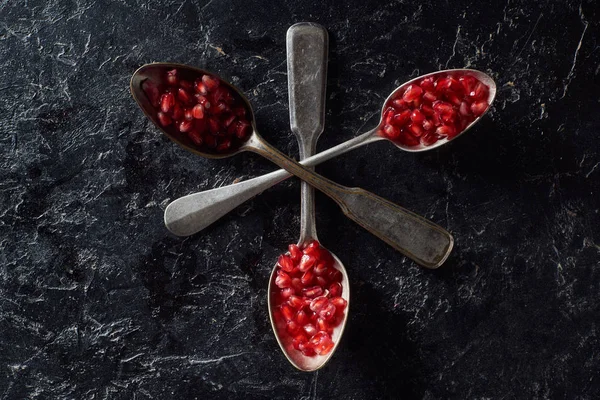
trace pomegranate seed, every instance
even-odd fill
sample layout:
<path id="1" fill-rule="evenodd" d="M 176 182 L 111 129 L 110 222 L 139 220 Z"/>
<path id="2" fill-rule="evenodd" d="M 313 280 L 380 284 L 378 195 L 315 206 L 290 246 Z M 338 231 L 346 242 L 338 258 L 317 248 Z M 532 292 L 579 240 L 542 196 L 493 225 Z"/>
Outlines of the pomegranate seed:
<path id="1" fill-rule="evenodd" d="M 218 79 L 212 76 L 208 75 L 203 75 L 202 78 L 202 82 L 210 92 L 211 91 L 215 90 L 219 85 L 220 83 Z"/>
<path id="2" fill-rule="evenodd" d="M 329 292 L 330 296 L 335 297 L 337 297 L 341 295 L 342 293 L 342 287 L 340 283 L 338 282 L 333 282 L 329 287 Z"/>
<path id="3" fill-rule="evenodd" d="M 282 269 L 287 272 L 292 272 L 294 269 L 294 263 L 290 257 L 290 256 L 283 254 L 284 255 L 280 255 L 278 261 L 277 265 Z"/>
<path id="4" fill-rule="evenodd" d="M 402 132 L 404 133 L 400 136 L 399 143 L 408 146 L 414 146 L 418 144 L 419 144 L 419 140 L 410 134 L 406 132 Z"/>
<path id="5" fill-rule="evenodd" d="M 301 279 L 296 277 L 292 279 L 292 286 L 297 292 L 301 292 L 304 288 L 304 287 L 301 282 Z"/>
<path id="6" fill-rule="evenodd" d="M 301 327 L 297 322 L 293 320 L 289 320 L 287 323 L 287 332 L 292 335 L 294 335 L 300 332 Z"/>
<path id="7" fill-rule="evenodd" d="M 306 333 L 311 337 L 317 333 L 317 330 L 314 325 L 310 324 L 306 324 L 303 328 Z"/>
<path id="8" fill-rule="evenodd" d="M 232 108 L 232 110 L 233 114 L 237 116 L 239 118 L 245 118 L 246 114 L 246 110 L 245 107 L 241 106 L 240 107 L 236 107 Z"/>
<path id="9" fill-rule="evenodd" d="M 310 309 L 315 312 L 318 312 L 324 308 L 326 304 L 330 303 L 329 302 L 328 298 L 324 296 L 320 296 L 313 299 L 310 304 Z"/>
<path id="10" fill-rule="evenodd" d="M 312 286 L 314 287 L 310 287 L 302 289 L 302 293 L 307 297 L 312 298 L 319 296 L 323 294 L 323 290 L 322 287 L 318 286 Z"/>
<path id="11" fill-rule="evenodd" d="M 212 90 L 209 89 L 209 92 L 212 97 L 211 99 L 215 104 L 226 99 L 228 90 L 224 87 L 217 87 L 216 89 Z"/>
<path id="12" fill-rule="evenodd" d="M 455 133 L 455 129 L 453 126 L 449 125 L 441 125 L 436 129 L 435 133 L 440 136 L 444 137 L 449 136 L 453 136 Z"/>
<path id="13" fill-rule="evenodd" d="M 296 313 L 294 310 L 290 305 L 286 304 L 282 304 L 280 308 L 282 315 L 285 319 L 287 321 L 293 320 Z"/>
<path id="14" fill-rule="evenodd" d="M 192 110 L 193 114 L 193 117 L 196 119 L 203 119 L 205 111 L 204 106 L 200 105 L 202 104 L 198 104 L 194 106 Z"/>
<path id="15" fill-rule="evenodd" d="M 185 80 L 181 80 L 179 84 L 182 88 L 188 91 L 192 90 L 193 88 L 193 84 L 189 81 Z"/>
<path id="16" fill-rule="evenodd" d="M 210 109 L 211 105 L 211 104 L 207 97 L 203 95 L 195 95 L 197 102 L 203 106 L 204 106 L 205 110 L 206 110 Z"/>
<path id="17" fill-rule="evenodd" d="M 194 127 L 193 122 L 184 120 L 180 122 L 179 127 L 179 131 L 182 132 L 188 132 Z"/>
<path id="18" fill-rule="evenodd" d="M 332 303 L 328 301 L 322 309 L 318 311 L 318 315 L 325 320 L 329 320 L 333 318 L 335 314 L 336 308 Z"/>
<path id="19" fill-rule="evenodd" d="M 462 101 L 459 108 L 459 113 L 463 116 L 467 117 L 472 115 L 470 108 L 470 106 L 466 101 Z"/>
<path id="20" fill-rule="evenodd" d="M 391 121 L 391 123 L 398 127 L 401 127 L 405 125 L 411 118 L 411 114 L 412 114 L 411 110 L 405 110 L 400 113 L 394 115 Z"/>
<path id="21" fill-rule="evenodd" d="M 305 311 L 301 310 L 297 313 L 296 317 L 296 321 L 297 321 L 299 325 L 304 326 L 309 323 L 310 319 L 310 318 L 306 313 Z"/>
<path id="22" fill-rule="evenodd" d="M 397 98 L 399 99 L 394 99 L 392 102 L 393 107 L 397 110 L 395 111 L 401 111 L 407 108 L 408 108 L 409 104 L 401 98 Z"/>
<path id="23" fill-rule="evenodd" d="M 316 280 L 317 285 L 321 287 L 326 287 L 328 283 L 328 281 L 322 276 L 317 276 L 315 280 Z"/>
<path id="24" fill-rule="evenodd" d="M 300 271 L 305 272 L 309 269 L 315 264 L 316 260 L 316 258 L 310 255 L 306 254 L 304 254 L 301 258 L 299 263 L 298 268 Z"/>
<path id="25" fill-rule="evenodd" d="M 203 141 L 203 140 L 200 134 L 196 131 L 193 130 L 188 132 L 188 137 L 193 141 L 195 145 L 199 146 L 202 145 Z"/>
<path id="26" fill-rule="evenodd" d="M 160 105 L 162 113 L 166 113 L 170 112 L 175 103 L 175 101 L 174 97 L 172 93 L 166 93 L 161 96 L 161 100 Z"/>
<path id="27" fill-rule="evenodd" d="M 174 86 L 178 84 L 177 71 L 176 69 L 172 69 L 174 70 L 167 71 L 167 75 L 166 80 L 168 84 Z"/>
<path id="28" fill-rule="evenodd" d="M 301 280 L 302 284 L 304 285 L 308 285 L 313 282 L 314 273 L 313 271 L 309 269 L 302 275 Z"/>
<path id="29" fill-rule="evenodd" d="M 476 117 L 478 117 L 485 113 L 486 110 L 488 109 L 489 105 L 486 100 L 482 100 L 471 104 L 471 110 Z"/>
<path id="30" fill-rule="evenodd" d="M 308 341 L 307 337 L 303 334 L 298 334 L 293 338 L 292 342 L 294 349 L 299 350 L 300 350 L 300 344 L 304 344 L 305 345 Z"/>
<path id="31" fill-rule="evenodd" d="M 251 126 L 249 122 L 245 120 L 240 120 L 237 125 L 236 134 L 237 138 L 242 139 L 246 138 L 249 134 L 250 132 Z"/>
<path id="32" fill-rule="evenodd" d="M 300 297 L 295 295 L 291 295 L 290 297 L 289 295 L 288 303 L 293 307 L 297 309 L 304 307 L 305 303 L 304 299 Z"/>
<path id="33" fill-rule="evenodd" d="M 447 94 L 446 97 L 447 100 L 451 103 L 456 106 L 460 106 L 460 105 L 462 101 L 459 97 L 454 94 Z"/>
<path id="34" fill-rule="evenodd" d="M 424 130 L 427 131 L 433 130 L 434 126 L 433 122 L 429 120 L 425 120 L 422 125 Z"/>
<path id="35" fill-rule="evenodd" d="M 177 93 L 178 99 L 184 103 L 189 103 L 192 101 L 192 97 L 185 89 L 181 88 L 179 88 Z"/>
<path id="36" fill-rule="evenodd" d="M 194 111 L 190 108 L 186 109 L 185 108 L 184 115 L 184 119 L 190 121 L 194 119 L 193 112 Z"/>
<path id="37" fill-rule="evenodd" d="M 335 309 L 339 312 L 341 310 L 345 309 L 346 305 L 347 305 L 347 301 L 341 297 L 334 297 L 329 301 L 337 308 Z"/>
<path id="38" fill-rule="evenodd" d="M 384 128 L 383 133 L 384 131 L 385 136 L 392 140 L 394 140 L 398 138 L 401 132 L 399 128 L 395 126 L 391 125 L 386 125 Z"/>
<path id="39" fill-rule="evenodd" d="M 291 244 L 288 246 L 288 250 L 290 254 L 291 260 L 292 258 L 293 263 L 297 263 L 301 259 L 302 255 L 302 252 L 299 247 L 295 244 Z"/>
<path id="40" fill-rule="evenodd" d="M 210 117 L 212 118 L 209 118 L 208 123 L 210 133 L 214 135 L 219 133 L 221 128 L 221 127 L 220 123 L 218 119 L 214 117 Z"/>
<path id="41" fill-rule="evenodd" d="M 427 91 L 431 91 L 434 90 L 435 86 L 434 85 L 434 78 L 432 77 L 428 77 L 421 80 L 420 84 L 421 88 Z"/>
<path id="42" fill-rule="evenodd" d="M 331 339 L 331 338 L 327 337 L 329 338 L 322 340 L 318 347 L 317 345 L 314 350 L 317 354 L 321 355 L 325 355 L 329 353 L 333 348 L 335 344 L 334 343 Z"/>
<path id="43" fill-rule="evenodd" d="M 414 84 L 410 84 L 406 89 L 402 97 L 402 99 L 406 102 L 413 102 L 418 99 L 421 95 L 423 91 L 421 87 L 417 85 Z"/>
<path id="44" fill-rule="evenodd" d="M 220 101 L 215 106 L 211 108 L 211 113 L 212 111 L 213 115 L 220 115 L 224 113 L 230 109 L 228 107 L 224 102 Z"/>
<path id="45" fill-rule="evenodd" d="M 474 100 L 487 100 L 489 96 L 489 90 L 487 86 L 480 82 L 478 82 L 475 86 L 475 88 L 469 93 L 469 97 L 473 99 Z"/>
<path id="46" fill-rule="evenodd" d="M 332 282 L 341 282 L 342 280 L 342 273 L 338 270 L 334 268 L 330 270 L 329 279 Z"/>
<path id="47" fill-rule="evenodd" d="M 316 326 L 319 331 L 323 331 L 325 332 L 329 331 L 330 328 L 326 321 L 322 318 L 318 318 L 317 321 Z"/>
<path id="48" fill-rule="evenodd" d="M 326 263 L 324 262 L 319 262 L 314 268 L 314 270 L 315 274 L 319 276 L 324 275 L 327 273 L 328 269 L 328 267 Z"/>
<path id="49" fill-rule="evenodd" d="M 206 95 L 208 94 L 208 90 L 206 86 L 201 80 L 197 80 L 194 85 L 195 91 L 201 95 Z"/>
<path id="50" fill-rule="evenodd" d="M 392 107 L 390 107 L 384 112 L 383 117 L 383 118 L 386 124 L 392 123 L 391 122 L 393 117 L 396 112 L 396 110 Z"/>
<path id="51" fill-rule="evenodd" d="M 283 299 L 288 299 L 292 296 L 294 295 L 295 291 L 292 287 L 286 287 L 281 290 L 281 295 Z M 290 305 L 292 305 L 290 300 Z"/>
<path id="52" fill-rule="evenodd" d="M 158 112 L 158 114 L 157 114 L 160 125 L 165 126 L 171 125 L 172 121 L 171 117 L 167 114 L 163 112 Z"/>
<path id="53" fill-rule="evenodd" d="M 233 114 L 227 117 L 223 120 L 223 126 L 228 128 L 233 124 L 237 117 Z"/>
<path id="54" fill-rule="evenodd" d="M 427 105 L 423 105 L 422 107 L 421 105 L 421 112 L 428 117 L 434 116 L 435 112 L 432 107 Z"/>
<path id="55" fill-rule="evenodd" d="M 157 85 L 152 82 L 148 81 L 147 81 L 143 83 L 143 89 L 146 95 L 151 103 L 154 107 L 158 107 L 159 106 L 161 94 L 159 89 Z"/>
<path id="56" fill-rule="evenodd" d="M 282 271 L 278 271 L 278 276 L 276 277 L 275 284 L 280 288 L 290 287 L 292 285 L 292 281 L 288 274 Z"/>
<path id="57" fill-rule="evenodd" d="M 416 137 L 419 137 L 423 135 L 423 130 L 422 125 L 414 124 L 409 124 L 408 127 L 409 131 Z"/>
<path id="58" fill-rule="evenodd" d="M 433 144 L 438 140 L 435 134 L 428 134 L 420 137 L 420 143 L 425 146 L 429 146 Z"/>
<path id="59" fill-rule="evenodd" d="M 418 110 L 413 110 L 410 116 L 411 120 L 415 123 L 417 124 L 421 124 L 425 119 L 425 116 Z"/>
<path id="60" fill-rule="evenodd" d="M 466 93 L 470 93 L 478 82 L 477 79 L 472 76 L 468 75 L 464 75 L 466 76 L 462 76 L 459 78 L 459 82 L 463 85 L 464 92 Z"/>
<path id="61" fill-rule="evenodd" d="M 423 99 L 427 101 L 432 103 L 437 100 L 438 100 L 438 96 L 433 92 L 429 92 L 429 91 L 423 95 Z"/>
<path id="62" fill-rule="evenodd" d="M 227 138 L 223 138 L 217 146 L 217 151 L 221 152 L 224 151 L 228 150 L 231 146 L 231 139 Z"/>
<path id="63" fill-rule="evenodd" d="M 312 357 L 316 355 L 316 353 L 313 347 L 308 345 L 307 343 L 301 343 L 299 346 L 301 351 L 303 354 L 304 355 L 308 357 Z"/>

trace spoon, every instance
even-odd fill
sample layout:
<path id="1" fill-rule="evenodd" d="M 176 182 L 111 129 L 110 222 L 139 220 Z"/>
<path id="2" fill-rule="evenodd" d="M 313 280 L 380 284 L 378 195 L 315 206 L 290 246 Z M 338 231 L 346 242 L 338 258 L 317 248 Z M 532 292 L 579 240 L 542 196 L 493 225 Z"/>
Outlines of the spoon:
<path id="1" fill-rule="evenodd" d="M 310 23 L 298 23 L 288 28 L 287 39 L 288 81 L 290 122 L 291 128 L 297 139 L 300 149 L 300 158 L 303 159 L 315 153 L 316 143 L 324 128 L 327 56 L 328 38 L 327 31 L 319 25 Z M 269 317 L 278 343 L 289 362 L 299 370 L 307 372 L 314 371 L 324 366 L 334 353 L 341 338 L 347 319 L 349 307 L 349 283 L 347 273 L 344 266 L 336 256 L 330 252 L 335 262 L 333 266 L 342 273 L 342 296 L 347 302 L 342 322 L 334 328 L 332 338 L 335 344 L 328 354 L 308 357 L 298 350 L 294 349 L 289 335 L 278 333 L 286 331 L 284 326 L 277 327 L 277 322 L 274 318 L 274 294 L 277 290 L 275 283 L 277 262 L 272 271 L 269 282 L 268 295 Z M 318 240 L 316 230 L 314 206 L 314 189 L 302 180 L 301 185 L 301 231 L 298 246 L 301 248 L 313 240 Z"/>
<path id="2" fill-rule="evenodd" d="M 174 234 L 180 236 L 189 236 L 202 230 L 241 204 L 278 183 L 293 175 L 283 169 L 268 174 L 234 184 L 188 195 L 175 200 L 169 204 L 164 213 L 165 226 Z M 352 150 L 367 144 L 381 140 L 390 140 L 377 134 L 377 129 L 381 123 L 381 119 L 377 127 L 354 138 L 301 161 L 300 164 L 308 167 L 312 167 Z M 388 100 L 409 85 L 426 77 L 441 74 L 454 72 L 467 73 L 475 77 L 489 87 L 489 95 L 488 102 L 491 106 L 496 94 L 496 85 L 492 78 L 486 74 L 479 71 L 467 69 L 454 69 L 427 74 L 413 79 L 400 86 L 391 93 L 383 104 L 382 113 Z M 440 140 L 431 146 L 414 148 L 402 146 L 392 141 L 394 145 L 402 150 L 410 152 L 419 152 L 433 149 L 441 146 L 449 142 L 448 140 Z M 477 118 L 460 133 L 455 138 L 463 134 L 484 116 L 483 115 Z"/>
<path id="3" fill-rule="evenodd" d="M 131 89 L 133 97 L 146 115 L 167 137 L 189 151 L 205 157 L 217 159 L 229 157 L 245 151 L 249 151 L 261 155 L 296 176 L 305 181 L 331 198 L 339 205 L 345 215 L 419 264 L 428 268 L 438 268 L 448 257 L 452 249 L 454 240 L 451 234 L 436 224 L 376 195 L 360 188 L 349 188 L 338 184 L 308 169 L 279 151 L 263 139 L 258 133 L 254 116 L 250 102 L 236 87 L 225 81 L 220 82 L 238 95 L 245 105 L 251 122 L 252 132 L 246 141 L 237 148 L 225 153 L 208 153 L 199 151 L 189 139 L 175 135 L 160 125 L 156 111 L 142 88 L 142 84 L 149 79 L 158 83 L 166 76 L 168 70 L 177 69 L 187 76 L 215 75 L 207 71 L 181 64 L 163 63 L 155 63 L 142 66 L 133 75 L 131 81 Z"/>

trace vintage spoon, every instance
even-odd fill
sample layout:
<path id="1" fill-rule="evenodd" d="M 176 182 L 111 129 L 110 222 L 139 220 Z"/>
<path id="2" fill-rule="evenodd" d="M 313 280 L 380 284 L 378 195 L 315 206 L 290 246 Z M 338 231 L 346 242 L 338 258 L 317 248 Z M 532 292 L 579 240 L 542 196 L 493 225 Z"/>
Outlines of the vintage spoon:
<path id="1" fill-rule="evenodd" d="M 141 86 L 147 80 L 152 80 L 158 83 L 165 77 L 168 70 L 176 69 L 189 76 L 214 75 L 208 71 L 180 64 L 161 63 L 143 65 L 133 75 L 131 81 L 131 89 L 133 97 L 146 115 L 169 138 L 189 151 L 208 158 L 225 158 L 248 150 L 261 155 L 305 181 L 331 198 L 339 205 L 345 215 L 419 264 L 428 268 L 437 268 L 444 262 L 451 252 L 454 240 L 451 234 L 436 224 L 370 192 L 360 188 L 349 188 L 338 184 L 313 172 L 279 151 L 263 139 L 258 133 L 251 105 L 245 96 L 234 86 L 225 81 L 221 83 L 237 94 L 245 104 L 251 122 L 252 132 L 248 139 L 238 148 L 226 153 L 208 153 L 199 151 L 190 140 L 176 135 L 161 126 L 157 118 L 156 110 Z"/>
<path id="2" fill-rule="evenodd" d="M 328 33 L 322 26 L 310 23 L 298 23 L 289 28 L 287 34 L 287 56 L 290 123 L 292 131 L 296 136 L 300 149 L 300 158 L 303 159 L 315 153 L 316 143 L 324 128 Z M 335 344 L 328 354 L 308 357 L 298 350 L 294 349 L 289 335 L 279 333 L 285 330 L 284 326 L 277 327 L 277 322 L 274 318 L 275 298 L 278 289 L 275 285 L 277 262 L 273 269 L 269 280 L 268 299 L 269 315 L 276 338 L 284 354 L 290 363 L 299 370 L 307 372 L 314 371 L 324 366 L 334 353 L 341 338 L 348 317 L 350 294 L 348 277 L 344 266 L 336 256 L 330 252 L 335 262 L 334 267 L 342 273 L 342 296 L 347 302 L 342 322 L 333 329 L 332 338 Z M 316 230 L 315 218 L 314 189 L 305 182 L 301 182 L 301 231 L 298 246 L 301 248 L 313 240 L 318 240 Z"/>

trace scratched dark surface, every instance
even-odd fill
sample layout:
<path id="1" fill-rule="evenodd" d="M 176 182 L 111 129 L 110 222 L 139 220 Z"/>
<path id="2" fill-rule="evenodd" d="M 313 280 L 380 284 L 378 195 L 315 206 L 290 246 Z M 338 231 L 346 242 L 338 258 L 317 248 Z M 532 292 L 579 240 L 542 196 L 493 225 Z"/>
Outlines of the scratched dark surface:
<path id="1" fill-rule="evenodd" d="M 263 2 L 254 0 L 216 1 L 0 1 L 0 399 L 343 399 L 550 398 L 593 399 L 600 393 L 600 103 L 599 8 L 594 0 L 536 4 L 524 1 L 472 2 L 346 1 L 335 6 L 316 1 Z M 299 234 L 299 183 L 293 179 L 269 190 L 195 236 L 184 239 L 171 236 L 162 224 L 163 210 L 170 200 L 192 192 L 216 187 L 274 170 L 273 165 L 252 154 L 213 162 L 187 153 L 160 135 L 134 104 L 127 85 L 135 68 L 150 61 L 172 61 L 198 65 L 222 74 L 243 89 L 253 102 L 262 136 L 294 157 L 298 150 L 288 125 L 285 35 L 289 25 L 304 20 L 322 23 L 330 33 L 327 126 L 318 146 L 323 150 L 375 125 L 382 101 L 395 86 L 415 76 L 447 67 L 472 67 L 490 73 L 500 87 L 494 109 L 475 129 L 446 147 L 424 154 L 406 154 L 381 141 L 318 167 L 319 172 L 343 184 L 363 187 L 417 212 L 448 228 L 456 237 L 455 251 L 439 271 L 424 271 L 350 221 L 325 196 L 317 196 L 319 239 L 345 262 L 351 278 L 352 312 L 343 341 L 332 361 L 316 374 L 295 371 L 282 356 L 270 329 L 265 302 L 268 274 L 278 253 Z"/>

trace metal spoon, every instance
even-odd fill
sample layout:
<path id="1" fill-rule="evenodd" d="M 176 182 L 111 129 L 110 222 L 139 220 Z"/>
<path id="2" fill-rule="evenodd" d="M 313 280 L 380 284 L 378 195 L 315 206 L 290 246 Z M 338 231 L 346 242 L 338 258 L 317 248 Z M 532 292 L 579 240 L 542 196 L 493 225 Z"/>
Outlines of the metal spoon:
<path id="1" fill-rule="evenodd" d="M 288 29 L 287 38 L 288 85 L 290 110 L 290 124 L 299 144 L 300 150 L 300 158 L 303 159 L 315 153 L 316 143 L 324 127 L 327 56 L 328 38 L 327 32 L 322 26 L 311 23 L 298 23 Z M 348 302 L 342 323 L 333 330 L 332 338 L 335 344 L 333 348 L 327 355 L 308 357 L 293 348 L 290 336 L 277 333 L 284 327 L 277 328 L 273 315 L 272 292 L 276 289 L 274 282 L 276 277 L 277 263 L 273 269 L 269 280 L 268 299 L 269 315 L 276 338 L 285 356 L 292 365 L 301 371 L 310 372 L 323 367 L 336 350 L 345 326 L 348 314 L 350 297 L 348 277 L 344 266 L 335 255 L 331 253 L 335 261 L 335 267 L 342 272 L 342 297 Z M 315 226 L 314 189 L 304 181 L 301 184 L 301 231 L 298 246 L 302 246 L 312 240 L 318 240 Z"/>
<path id="2" fill-rule="evenodd" d="M 159 83 L 169 70 L 177 69 L 186 75 L 194 75 L 213 74 L 204 70 L 184 65 L 167 63 L 146 64 L 135 72 L 131 80 L 132 95 L 144 112 L 166 136 L 189 151 L 208 158 L 225 158 L 248 150 L 263 156 L 332 198 L 340 207 L 345 215 L 419 264 L 428 268 L 437 268 L 446 260 L 452 249 L 454 240 L 451 234 L 434 223 L 382 198 L 360 188 L 349 188 L 338 184 L 313 172 L 287 156 L 266 142 L 258 133 L 251 105 L 245 96 L 234 86 L 225 81 L 221 82 L 239 95 L 245 104 L 249 114 L 253 131 L 247 141 L 238 148 L 228 153 L 213 154 L 200 152 L 187 138 L 174 136 L 169 130 L 162 128 L 157 120 L 156 111 L 147 97 L 142 87 L 142 83 L 149 79 Z M 372 135 L 371 141 L 379 140 Z M 182 224 L 188 224 L 183 219 Z"/>
<path id="3" fill-rule="evenodd" d="M 199 232 L 241 204 L 278 183 L 293 175 L 283 169 L 268 174 L 231 185 L 188 195 L 175 200 L 169 204 L 164 213 L 165 226 L 173 233 L 179 236 L 187 236 Z M 372 142 L 388 139 L 377 135 L 377 127 L 369 131 L 300 162 L 303 166 L 312 167 L 347 152 Z M 491 106 L 496 94 L 496 85 L 492 78 L 480 71 L 465 69 L 455 69 L 453 70 L 441 71 L 421 76 L 406 82 L 393 91 L 383 104 L 385 105 L 390 98 L 408 85 L 425 77 L 455 71 L 471 74 L 490 87 L 488 102 Z M 448 142 L 448 140 L 441 140 L 429 147 L 407 148 L 392 142 L 396 147 L 409 152 L 416 152 L 434 149 Z M 482 116 L 472 122 L 459 136 L 463 134 L 473 126 Z"/>

